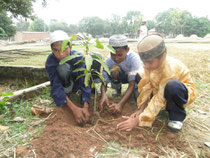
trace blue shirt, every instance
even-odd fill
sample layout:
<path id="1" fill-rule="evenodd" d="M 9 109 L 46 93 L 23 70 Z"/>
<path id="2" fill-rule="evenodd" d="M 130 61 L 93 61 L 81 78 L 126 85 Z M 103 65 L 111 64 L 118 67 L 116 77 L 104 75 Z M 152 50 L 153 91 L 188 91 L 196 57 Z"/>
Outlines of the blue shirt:
<path id="1" fill-rule="evenodd" d="M 135 77 L 138 72 L 143 72 L 144 70 L 142 65 L 143 65 L 138 54 L 132 51 L 129 51 L 126 55 L 125 59 L 122 62 L 118 64 L 113 60 L 112 60 L 111 56 L 108 57 L 105 61 L 105 62 L 111 71 L 111 69 L 112 69 L 114 65 L 119 65 L 119 66 L 128 77 L 128 82 L 135 80 Z M 106 71 L 103 70 L 103 74 L 104 80 L 107 84 L 108 83 L 110 82 L 110 79 Z"/>
<path id="2" fill-rule="evenodd" d="M 64 91 L 61 80 L 59 78 L 56 72 L 56 69 L 59 64 L 60 61 L 57 59 L 53 53 L 51 53 L 48 57 L 45 66 L 46 70 L 49 76 L 49 78 L 51 85 L 51 95 L 55 102 L 57 106 L 60 106 L 67 103 L 66 97 L 67 97 L 66 93 Z M 85 101 L 89 103 L 91 92 L 90 86 L 85 87 L 84 82 L 84 76 L 76 80 L 76 77 L 83 73 L 84 72 L 78 72 L 70 74 L 73 76 L 74 84 L 75 85 L 73 91 L 75 92 L 79 89 L 80 89 L 82 93 L 81 96 L 81 103 L 83 104 Z M 80 63 L 76 65 L 74 65 L 77 61 L 81 59 L 81 57 L 77 57 L 67 62 L 69 64 L 70 64 L 73 69 L 73 70 L 78 68 L 81 67 L 85 67 L 85 65 L 84 63 Z M 72 55 L 76 53 L 77 52 L 73 50 L 68 54 Z"/>

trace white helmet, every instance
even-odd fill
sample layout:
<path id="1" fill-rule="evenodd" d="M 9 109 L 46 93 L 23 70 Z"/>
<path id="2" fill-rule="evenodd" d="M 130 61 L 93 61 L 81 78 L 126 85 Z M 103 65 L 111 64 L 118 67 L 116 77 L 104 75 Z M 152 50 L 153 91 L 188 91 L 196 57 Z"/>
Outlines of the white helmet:
<path id="1" fill-rule="evenodd" d="M 57 30 L 55 31 L 54 32 L 50 34 L 50 44 L 54 43 L 59 41 L 68 40 L 70 39 L 68 35 L 66 35 L 68 34 L 61 30 Z"/>

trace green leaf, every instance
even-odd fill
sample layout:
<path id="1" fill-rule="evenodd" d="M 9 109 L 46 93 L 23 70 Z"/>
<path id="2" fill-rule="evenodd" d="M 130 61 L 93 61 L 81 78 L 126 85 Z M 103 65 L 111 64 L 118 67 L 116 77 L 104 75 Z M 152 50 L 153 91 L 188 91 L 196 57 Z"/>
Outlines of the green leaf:
<path id="1" fill-rule="evenodd" d="M 63 40 L 61 48 L 61 51 L 64 52 L 65 51 L 67 47 L 67 42 L 68 44 L 69 40 Z"/>
<path id="2" fill-rule="evenodd" d="M 85 71 L 84 69 L 84 74 L 86 74 L 90 72 L 89 70 L 88 72 L 87 68 Z"/>
<path id="3" fill-rule="evenodd" d="M 108 67 L 104 61 L 100 58 L 101 59 L 97 59 L 95 58 L 94 60 L 98 61 L 102 66 L 106 72 L 110 75 L 110 71 Z"/>
<path id="4" fill-rule="evenodd" d="M 95 42 L 96 42 L 96 47 L 100 49 L 104 49 L 104 46 L 97 38 Z"/>
<path id="5" fill-rule="evenodd" d="M 90 81 L 91 73 L 87 73 L 86 75 L 85 73 L 85 86 L 87 87 L 88 86 Z"/>
<path id="6" fill-rule="evenodd" d="M 72 35 L 70 39 L 70 47 L 71 47 L 73 43 L 72 42 L 73 40 L 77 38 L 77 36 L 76 35 Z"/>
<path id="7" fill-rule="evenodd" d="M 70 39 L 71 44 L 73 40 L 77 38 L 77 35 L 72 35 Z"/>
<path id="8" fill-rule="evenodd" d="M 91 88 L 94 88 L 95 87 L 94 83 L 91 83 Z"/>
<path id="9" fill-rule="evenodd" d="M 116 54 L 116 50 L 110 45 L 108 45 L 106 46 L 109 51 L 114 54 Z"/>
<path id="10" fill-rule="evenodd" d="M 93 59 L 91 55 L 85 55 L 85 62 L 86 68 L 89 72 L 90 70 L 92 65 Z"/>
<path id="11" fill-rule="evenodd" d="M 75 55 L 71 55 L 66 57 L 59 62 L 59 65 L 63 64 L 68 61 L 78 57 L 81 57 L 83 55 L 76 54 Z"/>
<path id="12" fill-rule="evenodd" d="M 89 42 L 91 39 L 91 37 L 89 35 L 87 41 Z"/>
<path id="13" fill-rule="evenodd" d="M 0 95 L 5 96 L 11 96 L 15 93 L 9 92 L 5 92 L 7 93 L 1 93 Z"/>
<path id="14" fill-rule="evenodd" d="M 101 57 L 96 54 L 92 54 L 94 55 L 91 55 L 93 59 L 93 60 L 98 59 L 103 61 Z"/>
<path id="15" fill-rule="evenodd" d="M 104 84 L 105 84 L 103 76 L 98 72 L 96 71 L 93 72 L 97 74 L 97 75 L 101 80 Z"/>
<path id="16" fill-rule="evenodd" d="M 82 58 L 82 59 L 77 61 L 74 65 L 76 65 L 80 63 L 84 63 L 84 58 Z"/>
<path id="17" fill-rule="evenodd" d="M 82 77 L 86 75 L 87 74 L 80 74 L 82 75 L 77 76 L 76 80 L 77 80 Z"/>
<path id="18" fill-rule="evenodd" d="M 79 39 L 84 40 L 85 38 L 83 34 L 79 33 L 78 32 L 77 36 Z"/>
<path id="19" fill-rule="evenodd" d="M 78 68 L 73 71 L 74 72 L 85 71 L 87 69 L 83 68 Z"/>
<path id="20" fill-rule="evenodd" d="M 3 99 L 3 101 L 6 101 L 10 99 L 8 96 L 5 96 Z"/>

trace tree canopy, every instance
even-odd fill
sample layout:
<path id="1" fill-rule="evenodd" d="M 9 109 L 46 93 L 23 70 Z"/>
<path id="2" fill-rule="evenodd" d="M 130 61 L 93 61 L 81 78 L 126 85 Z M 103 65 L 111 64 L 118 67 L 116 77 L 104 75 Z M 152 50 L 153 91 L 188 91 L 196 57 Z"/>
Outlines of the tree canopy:
<path id="1" fill-rule="evenodd" d="M 160 13 L 155 17 L 155 21 L 156 25 L 155 27 L 158 32 L 163 33 L 166 35 L 170 35 L 174 37 L 179 34 L 182 34 L 186 36 L 191 36 L 189 35 L 195 34 L 198 36 L 202 37 L 209 33 L 210 33 L 210 22 L 208 18 L 207 17 L 203 17 L 197 18 L 199 17 L 193 17 L 191 13 L 187 11 L 182 11 L 178 9 L 174 8 L 173 9 L 169 9 L 165 11 Z"/>
<path id="2" fill-rule="evenodd" d="M 0 37 L 10 37 L 14 35 L 16 31 L 16 27 L 12 25 L 12 21 L 8 16 L 6 12 L 7 11 L 4 11 L 0 12 Z"/>
<path id="3" fill-rule="evenodd" d="M 19 15 L 20 16 L 27 18 L 31 18 L 33 13 L 33 7 L 32 9 L 33 3 L 34 2 L 36 1 L 34 0 L 0 0 L 0 12 L 4 11 L 4 10 L 11 13 L 16 19 Z"/>

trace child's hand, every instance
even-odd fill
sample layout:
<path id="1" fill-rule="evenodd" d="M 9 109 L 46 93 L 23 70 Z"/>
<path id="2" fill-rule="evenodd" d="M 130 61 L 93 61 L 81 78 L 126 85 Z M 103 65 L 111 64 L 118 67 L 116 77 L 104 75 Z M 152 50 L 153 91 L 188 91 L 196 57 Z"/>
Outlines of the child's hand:
<path id="1" fill-rule="evenodd" d="M 116 114 L 120 114 L 122 111 L 122 105 L 120 104 L 115 104 L 115 103 L 109 106 L 109 107 L 112 112 L 112 113 Z"/>
<path id="2" fill-rule="evenodd" d="M 142 110 L 139 110 L 130 115 L 131 118 L 139 117 L 139 116 L 142 112 Z"/>
<path id="3" fill-rule="evenodd" d="M 116 125 L 118 126 L 115 128 L 121 131 L 130 131 L 134 128 L 139 124 L 139 117 L 132 118 L 132 117 L 125 116 L 121 116 L 126 119 L 127 119 L 127 120 Z"/>
<path id="4" fill-rule="evenodd" d="M 72 110 L 76 121 L 77 123 L 82 124 L 87 121 L 86 120 L 86 119 L 82 108 L 78 107 L 75 107 L 74 110 Z"/>
<path id="5" fill-rule="evenodd" d="M 110 104 L 109 105 L 109 100 L 107 96 L 102 96 L 99 106 L 100 112 L 104 111 L 103 110 L 103 107 L 104 101 L 108 107 Z"/>
<path id="6" fill-rule="evenodd" d="M 88 108 L 84 107 L 82 110 L 83 116 L 84 114 L 85 120 L 83 121 L 87 122 L 89 120 L 90 114 Z"/>

